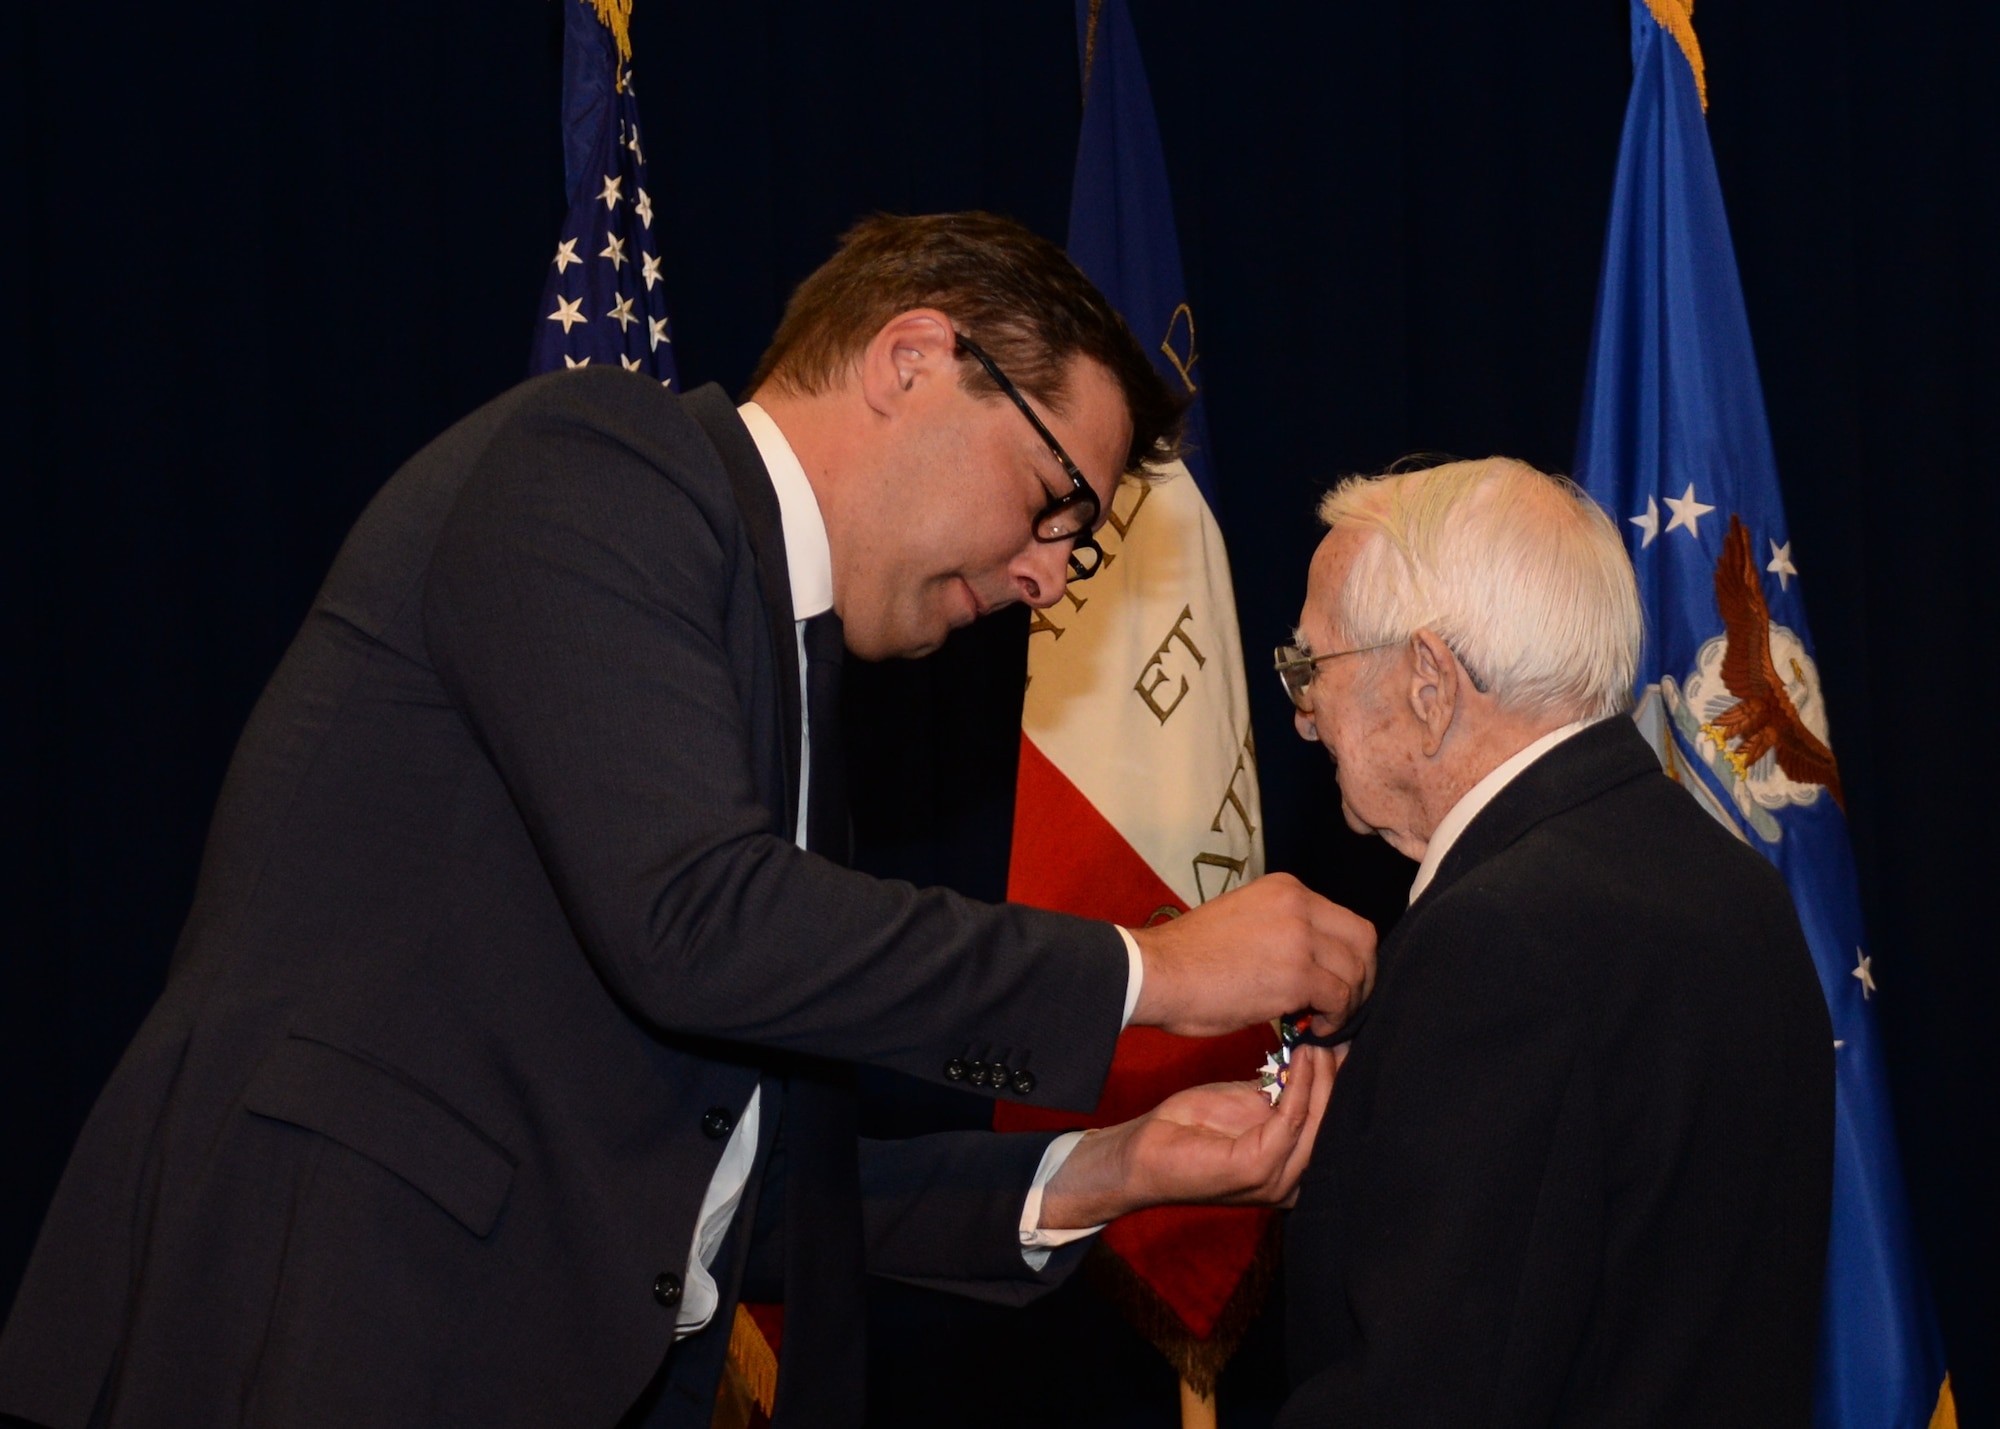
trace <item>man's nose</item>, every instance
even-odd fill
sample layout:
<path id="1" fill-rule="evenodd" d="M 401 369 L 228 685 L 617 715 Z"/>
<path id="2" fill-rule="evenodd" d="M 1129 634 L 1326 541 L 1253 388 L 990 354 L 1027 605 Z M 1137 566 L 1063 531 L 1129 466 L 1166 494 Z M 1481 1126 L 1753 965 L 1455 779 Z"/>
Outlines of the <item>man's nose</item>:
<path id="1" fill-rule="evenodd" d="M 1048 608 L 1062 598 L 1066 588 L 1068 575 L 1069 543 L 1033 541 L 1013 562 L 1010 571 L 1023 602 L 1034 608 Z"/>

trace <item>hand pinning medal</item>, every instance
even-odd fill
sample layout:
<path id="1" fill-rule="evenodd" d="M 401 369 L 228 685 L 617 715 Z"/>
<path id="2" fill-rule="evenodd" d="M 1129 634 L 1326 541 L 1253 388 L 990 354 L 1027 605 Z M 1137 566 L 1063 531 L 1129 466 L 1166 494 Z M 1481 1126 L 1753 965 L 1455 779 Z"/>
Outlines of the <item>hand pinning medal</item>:
<path id="1" fill-rule="evenodd" d="M 1278 1021 L 1280 1047 L 1276 1054 L 1268 1054 L 1259 1075 L 1259 1090 L 1269 1097 L 1271 1106 L 1277 1106 L 1286 1086 L 1300 1045 L 1336 1048 L 1351 1041 L 1365 1020 L 1371 1004 L 1365 1004 L 1350 1016 L 1342 1026 L 1330 1034 L 1314 1034 L 1310 1029 L 1314 1014 L 1310 1009 L 1287 1015 Z"/>

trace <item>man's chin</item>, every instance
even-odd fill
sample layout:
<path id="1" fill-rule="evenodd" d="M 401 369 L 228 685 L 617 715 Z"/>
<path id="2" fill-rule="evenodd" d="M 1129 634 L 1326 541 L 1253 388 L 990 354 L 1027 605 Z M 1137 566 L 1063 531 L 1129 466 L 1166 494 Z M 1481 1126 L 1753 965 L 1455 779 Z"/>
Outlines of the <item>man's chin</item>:
<path id="1" fill-rule="evenodd" d="M 952 627 L 947 623 L 921 630 L 899 632 L 870 652 L 855 652 L 865 659 L 878 662 L 893 659 L 916 660 L 933 654 L 943 647 L 952 632 Z"/>
<path id="2" fill-rule="evenodd" d="M 923 630 L 903 632 L 885 642 L 882 647 L 873 652 L 855 651 L 860 657 L 871 660 L 902 659 L 919 659 L 935 653 L 945 645 L 952 634 L 973 624 L 992 610 L 980 608 L 969 587 L 963 587 L 966 599 L 963 605 L 952 603 L 953 608 L 939 615 L 936 621 Z"/>

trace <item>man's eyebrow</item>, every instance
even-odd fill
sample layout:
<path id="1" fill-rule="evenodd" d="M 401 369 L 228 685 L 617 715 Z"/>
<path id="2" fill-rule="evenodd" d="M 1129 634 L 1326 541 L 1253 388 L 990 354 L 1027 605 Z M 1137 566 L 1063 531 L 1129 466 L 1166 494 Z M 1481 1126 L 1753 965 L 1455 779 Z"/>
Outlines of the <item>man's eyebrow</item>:
<path id="1" fill-rule="evenodd" d="M 1308 655 L 1312 654 L 1310 641 L 1305 637 L 1302 627 L 1294 625 L 1291 631 L 1292 644 L 1301 654 Z"/>

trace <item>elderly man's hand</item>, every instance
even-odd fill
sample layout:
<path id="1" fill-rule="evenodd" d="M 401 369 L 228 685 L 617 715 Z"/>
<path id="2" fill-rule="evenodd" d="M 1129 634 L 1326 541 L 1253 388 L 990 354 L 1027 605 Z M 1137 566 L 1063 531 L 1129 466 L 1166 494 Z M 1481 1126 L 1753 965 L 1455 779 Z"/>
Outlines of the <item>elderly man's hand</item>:
<path id="1" fill-rule="evenodd" d="M 1315 1011 L 1314 1031 L 1330 1033 L 1367 997 L 1374 979 L 1376 934 L 1372 923 L 1310 891 L 1288 874 L 1271 874 L 1212 900 L 1175 920 L 1135 931 L 1144 962 L 1144 978 L 1132 1021 L 1184 1036 L 1214 1036 L 1305 1009 Z"/>
<path id="2" fill-rule="evenodd" d="M 1045 1188 L 1040 1225 L 1046 1229 L 1087 1228 L 1149 1206 L 1174 1203 L 1290 1205 L 1296 1197 L 1345 1047 L 1331 1051 L 1305 1046 L 1296 1052 L 1287 1090 L 1275 1109 L 1251 1082 L 1205 1085 L 1179 1092 L 1142 1117 L 1086 1136 Z"/>

